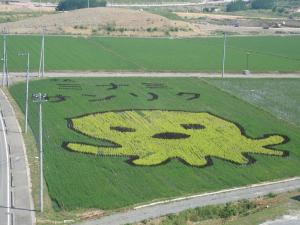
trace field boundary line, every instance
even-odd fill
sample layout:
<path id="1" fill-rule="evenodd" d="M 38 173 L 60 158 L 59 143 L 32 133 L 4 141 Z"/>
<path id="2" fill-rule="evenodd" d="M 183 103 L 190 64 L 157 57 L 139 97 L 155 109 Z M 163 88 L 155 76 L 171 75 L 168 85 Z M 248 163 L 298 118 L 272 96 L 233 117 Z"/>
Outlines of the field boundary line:
<path id="1" fill-rule="evenodd" d="M 213 195 L 230 192 L 239 190 L 243 190 L 251 188 L 267 186 L 268 185 L 284 183 L 291 181 L 300 180 L 300 177 L 295 177 L 291 178 L 285 179 L 284 180 L 264 182 L 255 184 L 253 184 L 241 187 L 237 187 L 228 189 L 224 189 L 219 191 L 211 192 L 207 192 L 202 194 L 198 194 L 189 196 L 176 198 L 172 199 L 155 202 L 138 206 L 134 207 L 133 209 L 135 210 L 152 206 L 164 204 L 174 202 L 191 199 L 199 197 L 203 197 Z"/>

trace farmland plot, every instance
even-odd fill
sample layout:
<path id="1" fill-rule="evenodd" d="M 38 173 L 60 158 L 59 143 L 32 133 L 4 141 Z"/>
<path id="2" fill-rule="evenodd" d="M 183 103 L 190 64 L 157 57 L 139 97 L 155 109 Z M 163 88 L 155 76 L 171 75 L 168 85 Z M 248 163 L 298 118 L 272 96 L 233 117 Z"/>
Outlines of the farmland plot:
<path id="1" fill-rule="evenodd" d="M 89 38 L 78 37 L 48 36 L 45 40 L 45 71 L 141 71 L 210 72 L 219 72 L 221 68 L 223 45 L 223 38 L 219 37 L 201 38 L 175 39 L 157 38 L 153 39 L 145 38 L 115 38 L 87 37 Z M 248 69 L 254 72 L 295 72 L 300 71 L 300 47 L 299 49 L 300 36 L 295 36 L 275 37 L 228 37 L 226 61 L 226 72 L 241 72 L 247 68 L 246 58 L 248 54 Z M 17 57 L 18 52 L 30 52 L 31 59 L 31 63 L 30 67 L 31 71 L 38 71 L 39 65 L 41 38 L 38 36 L 8 36 L 8 67 L 10 71 L 24 71 L 24 59 L 21 57 Z M 2 45 L 0 45 L 0 51 L 2 51 Z"/>
<path id="2" fill-rule="evenodd" d="M 120 208 L 144 202 L 237 186 L 300 175 L 300 150 L 300 135 L 297 128 L 275 117 L 268 113 L 216 88 L 203 80 L 194 78 L 54 78 L 31 82 L 30 93 L 43 92 L 48 94 L 48 102 L 44 104 L 45 146 L 45 177 L 52 200 L 61 208 L 68 210 L 79 208 L 94 208 L 111 209 Z M 10 91 L 23 111 L 25 85 L 21 83 L 11 87 Z M 36 135 L 38 135 L 37 104 L 30 102 L 30 125 Z"/>

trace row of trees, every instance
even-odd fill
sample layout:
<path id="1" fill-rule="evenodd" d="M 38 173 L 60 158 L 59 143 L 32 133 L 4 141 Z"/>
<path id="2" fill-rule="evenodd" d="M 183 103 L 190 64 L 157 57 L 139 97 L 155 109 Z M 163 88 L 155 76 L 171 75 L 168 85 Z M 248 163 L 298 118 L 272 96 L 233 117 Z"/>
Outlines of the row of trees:
<path id="1" fill-rule="evenodd" d="M 235 11 L 237 11 L 249 9 L 271 9 L 273 8 L 275 4 L 275 0 L 253 0 L 249 3 L 246 2 L 242 0 L 236 0 L 234 1 L 229 3 L 226 7 L 226 11 L 230 12 Z"/>
<path id="2" fill-rule="evenodd" d="M 89 8 L 96 7 L 105 7 L 107 3 L 106 0 L 61 0 L 56 8 L 57 11 L 65 11 L 78 9 L 82 8 L 86 8 L 91 7 Z"/>

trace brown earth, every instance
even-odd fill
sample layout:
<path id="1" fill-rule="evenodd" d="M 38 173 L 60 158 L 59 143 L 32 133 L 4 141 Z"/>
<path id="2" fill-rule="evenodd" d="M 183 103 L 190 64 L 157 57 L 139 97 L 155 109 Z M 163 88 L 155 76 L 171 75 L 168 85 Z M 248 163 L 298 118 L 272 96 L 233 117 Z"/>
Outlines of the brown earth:
<path id="1" fill-rule="evenodd" d="M 145 36 L 161 36 L 167 34 L 173 36 L 192 36 L 201 34 L 200 29 L 197 27 L 187 22 L 170 20 L 164 17 L 140 10 L 135 10 L 115 8 L 92 8 L 90 9 L 83 9 L 49 15 L 44 15 L 37 18 L 31 18 L 20 21 L 10 23 L 0 24 L 0 31 L 5 27 L 7 27 L 10 33 L 40 33 L 42 25 L 47 28 L 47 33 L 56 34 L 81 34 L 88 35 L 92 34 L 105 35 Z"/>

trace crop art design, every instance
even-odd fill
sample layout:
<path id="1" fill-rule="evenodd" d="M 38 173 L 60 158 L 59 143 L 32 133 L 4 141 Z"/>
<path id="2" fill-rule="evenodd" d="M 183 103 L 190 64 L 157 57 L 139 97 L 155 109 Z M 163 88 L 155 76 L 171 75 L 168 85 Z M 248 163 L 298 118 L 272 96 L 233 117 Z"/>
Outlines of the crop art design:
<path id="1" fill-rule="evenodd" d="M 192 166 L 204 166 L 212 164 L 211 157 L 219 158 L 230 161 L 237 164 L 248 164 L 256 161 L 248 154 L 262 154 L 276 156 L 286 156 L 288 152 L 272 149 L 273 146 L 287 142 L 288 138 L 281 135 L 266 135 L 262 138 L 254 139 L 246 136 L 242 127 L 234 123 L 206 112 L 162 111 L 164 110 L 130 110 L 126 111 L 117 111 L 97 113 L 75 118 L 68 119 L 68 124 L 70 128 L 84 135 L 98 139 L 109 141 L 114 146 L 110 147 L 92 144 L 71 142 L 64 143 L 64 147 L 74 152 L 87 153 L 105 156 L 121 156 L 129 158 L 128 162 L 134 165 L 141 165 L 148 166 L 161 164 L 171 159 L 175 158 L 179 159 L 183 162 Z"/>

